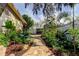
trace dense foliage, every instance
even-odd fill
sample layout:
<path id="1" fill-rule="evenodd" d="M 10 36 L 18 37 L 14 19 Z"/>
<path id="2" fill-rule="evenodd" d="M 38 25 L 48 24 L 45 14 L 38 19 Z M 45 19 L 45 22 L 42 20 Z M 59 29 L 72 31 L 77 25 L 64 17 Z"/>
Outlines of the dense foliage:
<path id="1" fill-rule="evenodd" d="M 74 51 L 73 41 L 74 43 L 73 39 L 73 35 L 75 35 L 75 39 L 76 39 L 75 43 L 76 49 L 76 54 L 79 50 L 79 29 L 75 29 L 73 30 L 72 28 L 64 31 L 62 30 L 63 31 L 59 30 L 56 31 L 56 29 L 54 30 L 53 28 L 52 31 L 47 31 L 45 30 L 43 35 L 41 36 L 45 37 L 43 39 L 45 40 L 46 44 L 49 44 L 47 45 L 57 50 L 59 50 L 63 52 L 63 51 L 69 51 L 70 53 Z M 72 55 L 71 53 L 70 55 Z M 66 53 L 67 53 L 68 52 L 66 52 Z"/>
<path id="2" fill-rule="evenodd" d="M 3 26 L 7 29 L 15 30 L 15 26 L 13 25 L 12 21 L 8 20 L 5 22 L 5 26 Z"/>
<path id="3" fill-rule="evenodd" d="M 5 23 L 5 26 L 4 26 L 7 30 L 8 31 L 4 33 L 0 33 L 0 44 L 5 45 L 3 46 L 8 46 L 10 42 L 15 41 L 13 42 L 19 43 L 23 43 L 21 44 L 25 43 L 29 43 L 30 41 L 30 40 L 26 38 L 28 38 L 28 34 L 26 35 L 22 32 L 24 31 L 16 31 L 16 27 L 14 25 L 11 21 L 7 20 Z"/>
<path id="4" fill-rule="evenodd" d="M 44 27 L 42 35 L 42 37 L 46 43 L 47 45 L 48 46 L 53 48 L 57 50 L 59 50 L 63 52 L 67 53 L 67 52 L 70 53 L 70 55 L 74 54 L 72 53 L 74 50 L 74 48 L 73 41 L 75 44 L 76 50 L 76 54 L 79 50 L 79 29 L 78 28 L 72 29 L 74 28 L 70 28 L 66 30 L 63 30 L 57 29 L 56 23 L 55 25 L 54 21 L 50 21 L 52 22 L 47 23 Z M 73 36 L 74 36 L 76 40 L 75 41 L 75 42 L 73 40 Z M 65 52 L 65 51 L 66 51 L 66 52 Z"/>
<path id="5" fill-rule="evenodd" d="M 56 36 L 57 31 L 56 26 L 56 24 L 52 21 L 50 22 L 44 26 L 43 32 L 42 35 L 43 38 L 47 44 L 49 46 L 54 47 L 52 48 L 56 47 L 57 44 L 55 34 Z"/>
<path id="6" fill-rule="evenodd" d="M 0 33 L 0 44 L 4 46 L 7 46 L 8 45 L 10 40 L 9 41 L 9 37 L 8 39 L 3 33 Z"/>
<path id="7" fill-rule="evenodd" d="M 34 22 L 31 17 L 27 16 L 29 15 L 24 15 L 21 17 L 23 17 L 27 24 L 28 25 L 23 28 L 26 30 L 27 30 L 31 27 L 33 26 Z"/>

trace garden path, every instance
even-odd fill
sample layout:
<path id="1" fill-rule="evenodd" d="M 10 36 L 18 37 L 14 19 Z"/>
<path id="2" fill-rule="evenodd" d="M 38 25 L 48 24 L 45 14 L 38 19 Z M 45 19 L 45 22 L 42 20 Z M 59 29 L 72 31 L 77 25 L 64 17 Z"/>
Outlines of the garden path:
<path id="1" fill-rule="evenodd" d="M 47 56 L 52 54 L 52 53 L 49 49 L 45 44 L 43 40 L 41 39 L 41 35 L 31 35 L 32 38 L 34 43 L 32 47 L 26 52 L 22 55 L 25 56 L 27 55 L 30 56 Z"/>
<path id="2" fill-rule="evenodd" d="M 29 49 L 27 49 L 28 47 L 28 45 L 24 45 L 24 49 L 22 51 L 18 52 L 16 54 L 12 54 L 9 56 L 16 56 L 14 55 L 19 56 L 48 56 L 53 55 L 51 50 L 49 50 L 49 49 L 45 44 L 41 37 L 41 35 L 31 35 L 31 39 L 33 40 L 33 45 L 29 47 Z M 0 56 L 4 56 L 5 54 L 6 48 L 1 45 L 0 46 Z"/>

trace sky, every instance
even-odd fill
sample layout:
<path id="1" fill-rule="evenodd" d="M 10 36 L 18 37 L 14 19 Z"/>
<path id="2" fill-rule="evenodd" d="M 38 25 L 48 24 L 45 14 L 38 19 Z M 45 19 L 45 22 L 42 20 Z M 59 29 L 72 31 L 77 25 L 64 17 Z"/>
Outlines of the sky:
<path id="1" fill-rule="evenodd" d="M 14 7 L 15 5 L 16 9 L 18 9 L 18 11 L 19 11 L 21 15 L 26 14 L 30 16 L 31 18 L 32 16 L 32 19 L 36 22 L 41 22 L 39 21 L 43 20 L 43 18 L 44 18 L 42 13 L 40 13 L 37 15 L 33 15 L 32 8 L 32 6 L 30 4 L 26 9 L 24 3 L 14 3 Z M 76 4 L 75 7 L 75 15 L 78 16 L 79 16 L 79 4 Z M 67 11 L 69 11 L 67 12 L 71 11 L 69 8 L 66 8 L 62 10 Z"/>
<path id="2" fill-rule="evenodd" d="M 26 9 L 25 6 L 23 3 L 16 3 L 13 5 L 17 8 L 21 15 L 26 14 L 30 16 L 31 18 L 32 16 L 32 19 L 36 22 L 41 22 L 39 21 L 43 20 L 43 15 L 44 14 L 40 13 L 36 16 L 37 15 L 33 15 L 32 8 L 32 6 L 30 4 Z"/>

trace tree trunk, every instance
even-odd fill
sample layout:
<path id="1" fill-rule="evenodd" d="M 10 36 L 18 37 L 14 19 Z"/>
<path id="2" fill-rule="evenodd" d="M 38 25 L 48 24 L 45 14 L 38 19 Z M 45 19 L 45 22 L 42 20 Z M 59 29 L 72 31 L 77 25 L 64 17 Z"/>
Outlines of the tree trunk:
<path id="1" fill-rule="evenodd" d="M 75 40 L 75 34 L 73 37 L 73 45 L 74 51 L 74 55 L 76 55 L 76 51 Z M 74 5 L 73 7 L 73 25 L 72 23 L 73 31 L 75 27 L 74 20 Z"/>

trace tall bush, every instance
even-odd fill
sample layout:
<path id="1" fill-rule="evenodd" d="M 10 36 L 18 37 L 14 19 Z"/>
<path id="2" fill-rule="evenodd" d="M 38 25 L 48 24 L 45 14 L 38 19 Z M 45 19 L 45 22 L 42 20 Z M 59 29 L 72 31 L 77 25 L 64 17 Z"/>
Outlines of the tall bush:
<path id="1" fill-rule="evenodd" d="M 0 43 L 4 46 L 8 46 L 10 42 L 14 41 L 14 42 L 23 44 L 28 43 L 31 41 L 27 39 L 28 37 L 28 35 L 24 35 L 24 33 L 22 33 L 23 31 L 18 32 L 17 30 L 16 32 L 16 28 L 12 22 L 13 21 L 8 20 L 5 22 L 5 26 L 4 26 L 7 30 L 8 31 L 4 33 L 0 33 Z"/>
<path id="2" fill-rule="evenodd" d="M 73 35 L 74 35 L 76 40 L 75 43 L 76 47 L 76 51 L 79 51 L 79 29 L 74 29 L 74 30 L 71 28 L 66 31 L 58 31 L 56 36 L 58 44 L 60 44 L 58 45 L 64 47 L 62 48 L 67 50 L 73 52 L 74 47 L 73 44 Z"/>

